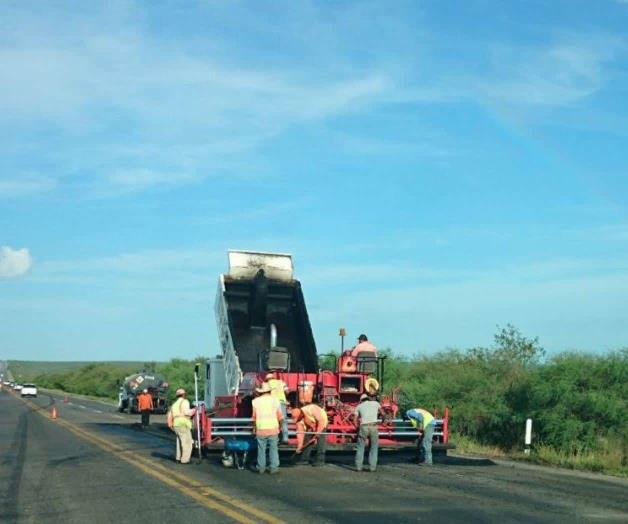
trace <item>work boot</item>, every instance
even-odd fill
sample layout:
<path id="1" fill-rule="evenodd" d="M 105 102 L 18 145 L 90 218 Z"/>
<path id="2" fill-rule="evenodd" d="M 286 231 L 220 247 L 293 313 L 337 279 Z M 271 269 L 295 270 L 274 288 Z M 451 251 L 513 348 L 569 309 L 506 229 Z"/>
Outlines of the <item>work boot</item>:
<path id="1" fill-rule="evenodd" d="M 279 473 L 279 469 L 273 469 L 268 472 L 272 475 L 275 474 L 277 474 Z"/>

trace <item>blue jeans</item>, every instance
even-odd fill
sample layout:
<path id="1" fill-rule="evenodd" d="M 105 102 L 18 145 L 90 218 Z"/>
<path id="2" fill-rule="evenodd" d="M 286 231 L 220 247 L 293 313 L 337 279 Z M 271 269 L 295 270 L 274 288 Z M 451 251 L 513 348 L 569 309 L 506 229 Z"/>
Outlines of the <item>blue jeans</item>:
<path id="1" fill-rule="evenodd" d="M 282 441 L 287 444 L 289 436 L 288 431 L 287 410 L 286 403 L 280 401 L 280 406 L 283 418 L 281 425 L 281 429 Z"/>
<path id="2" fill-rule="evenodd" d="M 366 441 L 369 440 L 369 466 L 371 471 L 375 471 L 377 466 L 378 458 L 378 424 L 368 424 L 359 426 L 355 459 L 355 465 L 357 470 L 362 470 Z"/>
<path id="3" fill-rule="evenodd" d="M 435 425 L 433 421 L 424 428 L 424 433 L 423 438 L 421 443 L 421 447 L 423 452 L 424 462 L 426 464 L 432 464 L 432 442 Z"/>
<path id="4" fill-rule="evenodd" d="M 279 469 L 278 439 L 278 435 L 274 435 L 270 436 L 258 436 L 256 437 L 258 449 L 257 462 L 258 472 L 263 473 L 266 469 L 266 450 L 269 449 L 269 454 L 270 470 L 273 471 Z"/>

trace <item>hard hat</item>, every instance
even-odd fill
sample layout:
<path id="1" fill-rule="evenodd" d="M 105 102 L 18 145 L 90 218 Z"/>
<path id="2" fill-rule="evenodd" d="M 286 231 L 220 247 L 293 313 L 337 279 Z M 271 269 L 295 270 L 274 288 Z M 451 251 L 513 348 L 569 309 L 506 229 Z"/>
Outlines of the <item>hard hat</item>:
<path id="1" fill-rule="evenodd" d="M 266 382 L 265 382 L 258 388 L 256 388 L 256 391 L 261 394 L 266 393 L 268 393 L 272 391 L 272 389 L 268 383 Z"/>
<path id="2" fill-rule="evenodd" d="M 145 388 L 143 391 L 143 393 L 148 393 L 148 389 Z"/>
<path id="3" fill-rule="evenodd" d="M 370 397 L 366 394 L 362 394 L 360 397 L 360 401 L 363 401 L 368 399 Z"/>
<path id="4" fill-rule="evenodd" d="M 266 375 L 265 380 L 269 380 L 274 379 L 276 378 L 276 374 L 272 372 Z"/>
<path id="5" fill-rule="evenodd" d="M 301 409 L 297 408 L 294 408 L 292 411 L 292 417 L 294 421 L 298 421 L 301 416 L 302 412 Z"/>
<path id="6" fill-rule="evenodd" d="M 177 397 L 186 395 L 185 394 L 185 390 L 182 388 L 178 388 L 175 393 L 175 394 Z"/>

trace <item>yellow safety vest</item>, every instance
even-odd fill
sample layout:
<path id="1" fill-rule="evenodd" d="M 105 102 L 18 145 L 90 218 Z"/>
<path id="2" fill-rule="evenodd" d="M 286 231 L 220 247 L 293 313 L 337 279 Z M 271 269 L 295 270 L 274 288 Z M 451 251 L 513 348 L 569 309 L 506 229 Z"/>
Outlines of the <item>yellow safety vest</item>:
<path id="1" fill-rule="evenodd" d="M 277 416 L 277 411 L 280 409 L 278 400 L 271 395 L 262 395 L 262 396 L 255 398 L 252 403 L 255 415 L 256 431 L 279 430 L 279 422 Z"/>
<path id="2" fill-rule="evenodd" d="M 271 395 L 276 398 L 279 402 L 286 403 L 286 398 L 284 388 L 285 388 L 285 384 L 282 380 L 278 379 L 271 379 L 267 381 L 271 389 Z"/>
<path id="3" fill-rule="evenodd" d="M 423 428 L 427 427 L 427 425 L 431 423 L 434 419 L 433 415 L 428 411 L 421 408 L 416 408 L 413 410 L 418 412 L 422 415 L 423 419 Z M 417 422 L 413 419 L 411 419 L 411 421 L 416 428 Z"/>
<path id="4" fill-rule="evenodd" d="M 188 402 L 188 410 L 189 408 L 189 403 L 186 399 L 180 398 L 171 406 L 174 421 L 173 423 L 173 427 L 182 427 L 190 429 L 192 428 L 192 423 L 191 419 L 187 416 L 183 414 L 183 402 Z"/>

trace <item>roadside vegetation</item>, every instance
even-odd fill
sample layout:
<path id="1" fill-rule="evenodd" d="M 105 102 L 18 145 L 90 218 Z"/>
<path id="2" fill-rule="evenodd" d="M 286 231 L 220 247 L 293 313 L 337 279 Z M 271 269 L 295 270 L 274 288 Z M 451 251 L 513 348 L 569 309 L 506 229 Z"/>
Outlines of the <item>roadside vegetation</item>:
<path id="1" fill-rule="evenodd" d="M 498 331 L 493 347 L 443 351 L 435 355 L 404 358 L 389 351 L 384 384 L 388 391 L 401 386 L 400 401 L 402 409 L 419 406 L 431 409 L 451 407 L 451 431 L 458 437 L 457 443 L 461 451 L 494 454 L 505 454 L 517 458 L 574 468 L 628 475 L 628 348 L 599 355 L 569 352 L 547 358 L 537 338 L 528 339 L 511 325 Z M 525 420 L 533 418 L 533 446 L 531 456 L 523 455 Z"/>
<path id="2" fill-rule="evenodd" d="M 170 384 L 169 395 L 174 400 L 174 393 L 178 387 L 184 387 L 190 396 L 194 390 L 194 381 L 193 374 L 195 362 L 204 363 L 207 357 L 199 357 L 194 360 L 172 359 L 168 362 L 125 362 L 115 363 L 103 362 L 83 363 L 83 366 L 71 366 L 64 371 L 55 372 L 43 371 L 44 367 L 32 363 L 30 373 L 21 366 L 21 375 L 25 381 L 35 382 L 39 387 L 83 395 L 113 399 L 117 399 L 120 385 L 125 377 L 144 369 L 153 371 L 163 375 Z M 201 365 L 199 391 L 202 392 L 203 386 L 204 366 Z M 10 362 L 10 369 L 15 369 Z"/>
<path id="3" fill-rule="evenodd" d="M 563 353 L 547 358 L 537 338 L 527 338 L 511 325 L 497 331 L 492 347 L 477 347 L 464 350 L 453 349 L 426 356 L 404 357 L 386 349 L 385 389 L 388 393 L 399 387 L 402 412 L 412 407 L 440 410 L 449 406 L 452 437 L 461 452 L 516 458 L 578 469 L 628 475 L 628 348 L 597 355 L 574 352 Z M 166 363 L 94 363 L 53 373 L 33 366 L 39 372 L 24 378 L 44 387 L 87 395 L 117 398 L 119 380 L 143 368 L 152 369 L 168 378 L 171 397 L 177 387 L 183 387 L 192 394 L 194 362 L 205 363 L 205 356 L 193 360 L 173 359 Z M 531 455 L 523 455 L 525 420 L 533 418 L 533 443 Z M 323 367 L 333 366 L 334 357 L 321 357 Z M 201 368 L 200 392 L 203 387 L 204 372 Z"/>

